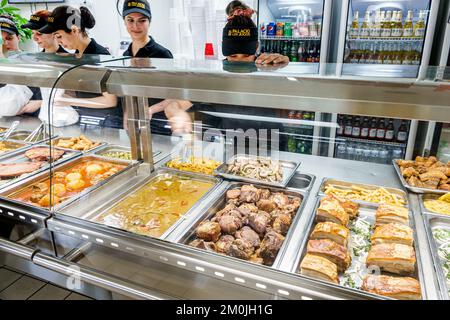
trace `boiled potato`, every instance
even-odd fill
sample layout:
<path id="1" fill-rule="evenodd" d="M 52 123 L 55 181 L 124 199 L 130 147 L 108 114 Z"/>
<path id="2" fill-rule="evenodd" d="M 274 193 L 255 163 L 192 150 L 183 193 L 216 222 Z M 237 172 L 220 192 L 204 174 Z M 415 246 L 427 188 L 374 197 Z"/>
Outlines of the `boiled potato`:
<path id="1" fill-rule="evenodd" d="M 84 180 L 80 179 L 81 180 L 74 180 L 67 183 L 67 188 L 68 188 L 72 190 L 78 190 L 84 188 L 84 187 L 86 184 Z"/>
<path id="2" fill-rule="evenodd" d="M 86 167 L 86 173 L 88 177 L 92 177 L 96 175 L 101 174 L 104 170 L 102 166 L 98 164 L 92 164 Z"/>
<path id="3" fill-rule="evenodd" d="M 39 201 L 39 205 L 43 207 L 48 207 L 50 206 L 51 199 L 52 201 L 53 206 L 54 205 L 58 204 L 62 201 L 61 200 L 59 197 L 55 196 L 52 197 L 52 199 L 50 197 L 50 195 L 46 195 Z"/>
<path id="4" fill-rule="evenodd" d="M 52 189 L 54 194 L 55 195 L 59 197 L 60 197 L 64 196 L 67 191 L 65 185 L 60 183 L 53 185 Z"/>
<path id="5" fill-rule="evenodd" d="M 80 173 L 76 173 L 74 172 L 69 174 L 68 174 L 65 179 L 67 183 L 74 181 L 81 180 L 82 180 L 83 177 L 82 176 Z"/>

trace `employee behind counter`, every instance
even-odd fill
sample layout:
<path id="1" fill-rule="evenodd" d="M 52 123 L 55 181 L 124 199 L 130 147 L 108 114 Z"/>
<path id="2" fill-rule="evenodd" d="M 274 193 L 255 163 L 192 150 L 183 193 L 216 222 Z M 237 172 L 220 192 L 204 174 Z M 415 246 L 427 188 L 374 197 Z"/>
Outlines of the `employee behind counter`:
<path id="1" fill-rule="evenodd" d="M 233 7 L 226 8 L 229 15 L 228 22 L 223 31 L 223 39 L 222 46 L 223 54 L 226 58 L 224 61 L 224 70 L 231 72 L 253 72 L 259 69 L 278 69 L 287 66 L 289 62 L 289 58 L 279 54 L 262 54 L 257 57 L 258 45 L 258 29 L 251 17 L 255 11 L 244 5 L 239 1 L 232 1 Z M 276 118 L 278 116 L 274 110 L 248 107 L 226 106 L 216 105 L 196 104 L 192 109 L 189 105 L 173 104 L 165 109 L 166 114 L 172 127 L 189 132 L 193 129 L 188 119 L 187 110 L 193 111 L 216 112 L 227 114 L 255 115 L 269 118 L 270 117 Z M 226 116 L 218 117 L 203 114 L 201 119 L 203 124 L 207 127 L 217 128 L 223 130 L 254 129 L 258 132 L 259 129 L 275 130 L 283 130 L 281 124 L 270 121 L 260 122 L 228 118 Z"/>
<path id="2" fill-rule="evenodd" d="M 47 24 L 38 31 L 44 34 L 54 34 L 60 45 L 69 50 L 75 50 L 75 52 L 80 58 L 84 55 L 111 55 L 107 49 L 96 42 L 95 39 L 89 37 L 87 30 L 91 29 L 95 26 L 96 22 L 94 17 L 88 8 L 81 6 L 80 9 L 69 6 L 62 6 L 55 8 L 47 20 Z M 107 93 L 100 94 L 95 94 L 80 92 L 76 92 L 77 104 L 74 108 L 80 116 L 80 124 L 95 124 L 106 127 L 117 128 L 123 128 L 123 113 L 122 106 L 119 99 L 114 95 Z M 68 96 L 63 96 L 62 99 L 57 97 L 54 100 L 56 106 L 70 107 L 73 104 Z"/>

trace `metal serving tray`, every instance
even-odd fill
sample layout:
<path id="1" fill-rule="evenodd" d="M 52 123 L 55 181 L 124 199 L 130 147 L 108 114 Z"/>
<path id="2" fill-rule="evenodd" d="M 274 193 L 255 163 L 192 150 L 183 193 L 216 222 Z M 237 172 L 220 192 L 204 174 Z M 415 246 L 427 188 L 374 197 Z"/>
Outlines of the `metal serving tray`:
<path id="1" fill-rule="evenodd" d="M 123 146 L 117 145 L 104 145 L 94 150 L 93 154 L 104 157 L 109 158 L 111 157 L 109 157 L 105 156 L 106 153 L 115 152 L 126 152 L 131 153 L 131 149 L 132 148 Z M 157 151 L 153 152 L 153 157 L 155 157 L 161 154 L 161 152 L 160 151 Z M 116 159 L 114 158 L 112 158 L 112 159 Z M 132 161 L 134 160 L 129 160 Z"/>
<path id="2" fill-rule="evenodd" d="M 81 197 L 98 188 L 117 176 L 133 167 L 132 163 L 125 161 L 107 159 L 91 155 L 86 155 L 70 160 L 53 168 L 53 172 L 66 170 L 78 164 L 83 161 L 88 161 L 97 160 L 125 166 L 123 170 L 119 172 L 91 187 L 83 190 L 83 191 L 67 200 L 53 207 L 54 210 L 59 210 Z M 45 171 L 16 183 L 9 187 L 4 189 L 0 193 L 0 199 L 6 202 L 25 208 L 30 209 L 34 212 L 45 215 L 49 215 L 51 212 L 51 208 L 45 208 L 26 203 L 9 198 L 8 196 L 12 195 L 20 191 L 29 186 L 49 179 L 49 171 Z"/>
<path id="3" fill-rule="evenodd" d="M 13 150 L 5 152 L 0 152 L 0 158 L 3 158 L 8 156 L 12 154 L 15 154 L 24 150 L 29 146 L 32 144 L 18 141 L 6 140 L 2 142 L 8 146 L 9 145 L 16 147 L 14 146 L 17 146 L 17 148 Z"/>
<path id="4" fill-rule="evenodd" d="M 317 197 L 314 211 L 309 220 L 307 228 L 307 232 L 304 236 L 302 243 L 291 272 L 300 274 L 300 265 L 307 251 L 307 244 L 316 225 L 316 214 L 319 207 L 321 199 L 325 197 L 323 194 Z M 413 277 L 420 282 L 422 294 L 422 299 L 426 301 L 426 292 L 423 273 L 422 262 L 420 256 L 420 252 L 418 249 L 418 240 L 415 227 L 413 214 L 411 210 L 409 210 L 409 216 L 410 226 L 414 231 L 414 247 L 416 258 L 416 269 Z M 363 218 L 371 225 L 373 229 L 375 222 L 375 213 L 379 205 L 375 204 L 360 204 L 359 214 L 359 218 Z M 350 240 L 349 243 L 349 251 L 352 258 L 352 263 L 349 268 L 350 269 L 356 264 L 363 266 L 366 266 L 366 264 L 354 258 L 350 245 Z M 334 287 L 344 287 L 350 290 L 359 292 L 360 293 L 365 291 L 360 289 L 352 288 L 339 284 L 340 285 L 333 284 L 335 283 L 325 282 Z M 344 274 L 340 272 L 339 277 L 340 284 L 344 278 Z M 399 275 L 383 272 L 382 275 L 388 275 L 397 276 Z M 350 230 L 350 237 L 355 233 Z M 381 298 L 386 299 L 387 297 L 380 296 Z M 372 228 L 371 235 L 373 232 Z M 362 284 L 363 279 L 361 279 Z M 322 281 L 317 279 L 315 280 Z"/>
<path id="5" fill-rule="evenodd" d="M 200 215 L 195 218 L 184 233 L 180 234 L 175 240 L 175 242 L 187 245 L 191 241 L 196 239 L 195 232 L 196 229 L 202 221 L 212 219 L 216 213 L 225 207 L 226 203 L 226 195 L 227 191 L 241 188 L 241 187 L 247 183 L 239 182 L 230 182 L 228 186 L 223 193 L 218 196 L 213 200 L 211 205 L 206 208 Z M 271 187 L 267 187 L 266 185 L 253 185 L 257 188 L 268 189 L 272 192 L 281 192 L 291 197 L 300 197 L 302 201 L 300 206 L 293 220 L 282 246 L 279 251 L 276 259 L 271 267 L 276 268 L 278 267 L 286 251 L 289 242 L 293 235 L 293 229 L 294 231 L 303 213 L 307 200 L 308 194 L 304 192 Z M 220 255 L 232 259 L 237 259 L 240 261 L 245 261 L 240 259 L 224 255 Z"/>
<path id="6" fill-rule="evenodd" d="M 450 219 L 450 215 L 446 215 L 441 213 L 432 211 L 425 207 L 424 202 L 427 200 L 436 200 L 442 195 L 436 194 L 423 194 L 419 196 L 420 200 L 420 207 L 422 214 L 426 214 L 440 216 L 449 217 Z"/>
<path id="7" fill-rule="evenodd" d="M 395 159 L 392 161 L 396 172 L 400 180 L 403 187 L 411 192 L 419 194 L 429 193 L 440 194 L 445 194 L 449 192 L 449 191 L 433 189 L 426 188 L 422 188 L 410 186 L 404 178 L 398 165 Z"/>
<path id="8" fill-rule="evenodd" d="M 9 140 L 12 140 L 24 142 L 26 138 L 28 138 L 32 132 L 30 131 L 15 131 L 10 135 Z M 35 140 L 35 141 L 29 143 L 33 144 L 36 144 L 48 141 L 51 138 L 44 138 L 43 134 L 41 132 L 40 136 L 39 134 Z M 57 137 L 58 136 L 53 136 L 53 139 Z"/>
<path id="9" fill-rule="evenodd" d="M 438 247 L 442 244 L 440 241 L 436 240 L 433 234 L 433 230 L 437 228 L 442 228 L 446 229 L 450 231 L 450 217 L 445 217 L 441 216 L 439 217 L 431 215 L 425 215 L 424 222 L 428 240 L 430 247 L 434 265 L 436 269 L 440 292 L 442 299 L 446 300 L 450 300 L 450 280 L 446 280 L 443 265 L 444 261 L 439 257 L 438 252 Z"/>
<path id="10" fill-rule="evenodd" d="M 19 151 L 8 155 L 4 157 L 0 158 L 0 165 L 7 164 L 15 164 L 31 162 L 31 160 L 25 156 L 25 152 L 32 149 L 41 147 L 48 148 L 50 146 L 43 144 L 45 145 L 36 145 L 30 146 L 23 148 Z M 39 169 L 31 173 L 22 175 L 22 176 L 10 179 L 0 179 L 0 190 L 6 188 L 27 178 L 45 171 L 49 170 L 50 164 L 46 163 Z M 56 166 L 65 162 L 73 159 L 77 157 L 81 156 L 81 152 L 74 151 L 70 151 L 62 150 L 66 152 L 62 157 L 53 163 L 53 166 Z M 60 148 L 54 148 L 58 150 Z"/>
<path id="11" fill-rule="evenodd" d="M 213 177 L 215 176 L 215 172 L 214 170 L 212 175 L 210 175 L 201 173 L 197 173 L 193 172 L 180 170 L 173 168 L 168 167 L 167 165 L 172 159 L 172 155 L 169 154 L 169 155 L 165 157 L 162 161 L 162 165 L 161 167 L 169 169 L 177 172 L 184 173 L 193 173 L 199 176 L 201 176 L 207 178 Z M 220 178 L 220 175 L 219 176 Z"/>
<path id="12" fill-rule="evenodd" d="M 289 190 L 296 190 L 309 192 L 312 188 L 314 185 L 316 178 L 314 175 L 301 173 L 300 172 L 296 172 L 292 178 L 287 186 L 288 191 Z"/>
<path id="13" fill-rule="evenodd" d="M 209 182 L 213 184 L 210 190 L 203 195 L 197 202 L 168 229 L 164 233 L 159 239 L 165 239 L 185 220 L 189 219 L 200 203 L 206 199 L 218 186 L 222 180 L 211 176 L 209 177 L 200 176 L 192 173 L 181 172 L 167 168 L 159 168 L 147 178 L 134 185 L 130 188 L 126 188 L 114 198 L 99 207 L 95 210 L 91 211 L 80 217 L 78 219 L 83 220 L 83 223 L 88 224 L 107 232 L 112 230 L 127 235 L 131 235 L 134 237 L 138 237 L 142 239 L 151 238 L 150 236 L 142 235 L 119 228 L 114 227 L 95 221 L 98 217 L 104 214 L 124 200 L 130 195 L 138 191 L 143 187 L 147 185 L 157 178 L 162 175 L 169 174 L 180 177 L 180 176 L 194 180 L 205 182 Z"/>
<path id="14" fill-rule="evenodd" d="M 50 144 L 54 147 L 56 147 L 62 150 L 70 151 L 74 151 L 74 150 L 69 148 L 65 148 L 57 147 L 56 145 L 58 144 L 59 140 L 64 139 L 64 140 L 72 138 L 73 137 L 58 137 L 60 138 L 55 138 L 48 142 L 47 144 L 50 145 Z M 90 153 L 94 153 L 98 150 L 105 147 L 108 144 L 105 142 L 100 142 L 100 145 L 89 150 L 83 151 L 79 151 L 85 154 Z M 95 140 L 94 142 L 96 142 Z"/>
<path id="15" fill-rule="evenodd" d="M 330 185 L 340 189 L 347 190 L 354 186 L 370 190 L 375 190 L 381 188 L 385 188 L 389 192 L 404 200 L 406 205 L 404 206 L 409 207 L 408 195 L 405 191 L 399 189 L 380 186 L 368 184 L 355 183 L 339 179 L 328 178 L 324 178 L 320 187 L 319 191 L 319 195 L 325 195 L 325 191 L 326 187 Z M 370 202 L 357 200 L 348 199 L 357 203 L 365 205 L 377 205 L 377 203 Z"/>
<path id="16" fill-rule="evenodd" d="M 255 156 L 243 155 L 236 155 L 227 161 L 229 162 L 224 163 L 215 170 L 214 174 L 221 176 L 226 179 L 254 184 L 265 185 L 275 187 L 285 188 L 292 178 L 297 171 L 301 163 L 293 162 L 289 161 L 279 160 L 283 170 L 283 181 L 278 183 L 276 182 L 267 182 L 256 179 L 247 178 L 240 176 L 227 173 L 227 169 L 228 163 L 233 162 L 237 158 L 242 158 L 240 157 L 255 159 L 267 159 L 267 158 Z"/>

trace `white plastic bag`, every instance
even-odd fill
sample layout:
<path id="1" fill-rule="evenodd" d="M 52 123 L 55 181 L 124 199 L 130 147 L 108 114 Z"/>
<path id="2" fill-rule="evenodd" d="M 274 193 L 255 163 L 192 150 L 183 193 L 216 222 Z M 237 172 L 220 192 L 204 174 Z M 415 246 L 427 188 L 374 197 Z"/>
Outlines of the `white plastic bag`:
<path id="1" fill-rule="evenodd" d="M 33 96 L 33 92 L 26 86 L 18 85 L 7 85 L 0 88 L 0 117 L 15 116 L 20 113 L 20 112 L 30 100 Z"/>
<path id="2" fill-rule="evenodd" d="M 61 107 L 53 106 L 53 99 L 50 104 L 51 106 L 51 119 L 49 119 L 49 114 L 48 109 L 50 97 L 51 89 L 47 88 L 41 88 L 41 91 L 43 100 L 42 105 L 40 111 L 39 117 L 42 121 L 47 123 L 52 122 L 51 124 L 56 127 L 60 127 L 69 126 L 75 124 L 79 121 L 79 116 L 78 112 L 71 107 Z M 54 98 L 63 96 L 65 91 L 60 89 L 56 89 L 54 96 Z"/>

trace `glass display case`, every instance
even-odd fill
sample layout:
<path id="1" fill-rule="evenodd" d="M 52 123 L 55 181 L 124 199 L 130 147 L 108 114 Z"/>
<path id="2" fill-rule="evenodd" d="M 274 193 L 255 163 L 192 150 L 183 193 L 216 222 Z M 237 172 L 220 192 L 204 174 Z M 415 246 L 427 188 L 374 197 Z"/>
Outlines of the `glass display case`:
<path id="1" fill-rule="evenodd" d="M 261 46 L 260 51 L 263 53 L 278 53 L 289 57 L 291 62 L 299 62 L 308 63 L 313 73 L 319 73 L 319 61 L 326 62 L 327 56 L 329 37 L 329 27 L 331 16 L 331 1 L 324 0 L 310 1 L 302 1 L 302 0 L 286 2 L 275 0 L 264 0 L 259 2 L 258 8 Z"/>
<path id="2" fill-rule="evenodd" d="M 369 197 L 356 196 L 350 206 L 360 206 L 360 218 L 342 223 L 353 238 L 352 224 L 359 219 L 375 225 L 375 213 L 383 201 L 395 203 L 408 218 L 405 223 L 412 229 L 413 242 L 406 247 L 417 257 L 409 271 L 414 280 L 410 298 L 431 299 L 446 298 L 444 284 L 437 277 L 445 272 L 442 268 L 435 272 L 437 254 L 432 248 L 434 227 L 446 226 L 444 217 L 438 226 L 423 205 L 422 197 L 413 191 L 396 172 L 397 166 L 321 156 L 334 141 L 329 132 L 339 130 L 338 122 L 330 121 L 330 114 L 343 114 L 354 117 L 373 117 L 450 122 L 448 84 L 433 77 L 426 80 L 391 79 L 375 83 L 365 78 L 303 73 L 301 64 L 294 63 L 278 70 L 252 65 L 230 65 L 221 61 L 122 59 L 109 58 L 86 65 L 68 60 L 38 64 L 29 63 L 33 55 L 0 62 L 8 71 L 0 74 L 0 83 L 46 87 L 50 90 L 41 110 L 48 138 L 32 144 L 26 162 L 43 162 L 42 167 L 0 188 L 0 217 L 14 223 L 33 227 L 19 236 L 0 238 L 0 261 L 61 284 L 75 274 L 81 282 L 73 289 L 97 298 L 190 299 L 248 298 L 253 299 L 384 299 L 389 297 L 375 294 L 361 282 L 369 276 L 361 259 L 369 252 L 360 252 L 353 247 L 341 245 L 353 261 L 350 265 L 326 262 L 337 271 L 329 278 L 308 271 L 309 253 L 314 250 L 313 233 L 320 219 L 318 209 L 329 193 L 336 193 L 338 198 L 361 189 Z M 329 141 L 309 155 L 289 149 L 289 142 L 304 134 L 284 131 L 285 140 L 267 116 L 247 112 L 249 108 L 277 111 L 272 118 L 283 119 L 281 124 L 313 126 L 312 138 Z M 0 127 L 9 128 L 14 120 L 20 119 L 20 130 L 30 131 L 41 126 L 42 117 L 1 118 Z M 79 116 L 76 122 L 62 123 L 55 120 L 70 121 L 61 115 L 75 109 Z M 9 155 L 0 156 L 4 172 L 17 160 Z M 220 123 L 203 125 L 203 115 L 220 117 Z M 171 133 L 181 124 L 193 131 L 176 136 Z M 119 104 L 122 111 L 121 121 L 111 117 Z M 155 129 L 154 121 L 162 123 L 167 135 Z M 91 114 L 80 108 L 101 109 L 107 112 Z M 396 131 L 404 132 L 402 122 L 394 121 Z M 43 71 L 32 77 L 28 74 L 35 68 Z M 335 64 L 325 70 L 336 70 Z M 165 116 L 155 117 L 162 110 Z"/>
<path id="3" fill-rule="evenodd" d="M 338 61 L 344 63 L 342 69 L 338 72 L 347 75 L 395 77 L 413 78 L 418 77 L 421 65 L 426 68 L 429 62 L 439 5 L 439 1 L 420 0 L 402 1 L 366 1 L 351 0 L 342 2 L 342 19 L 341 34 Z"/>

